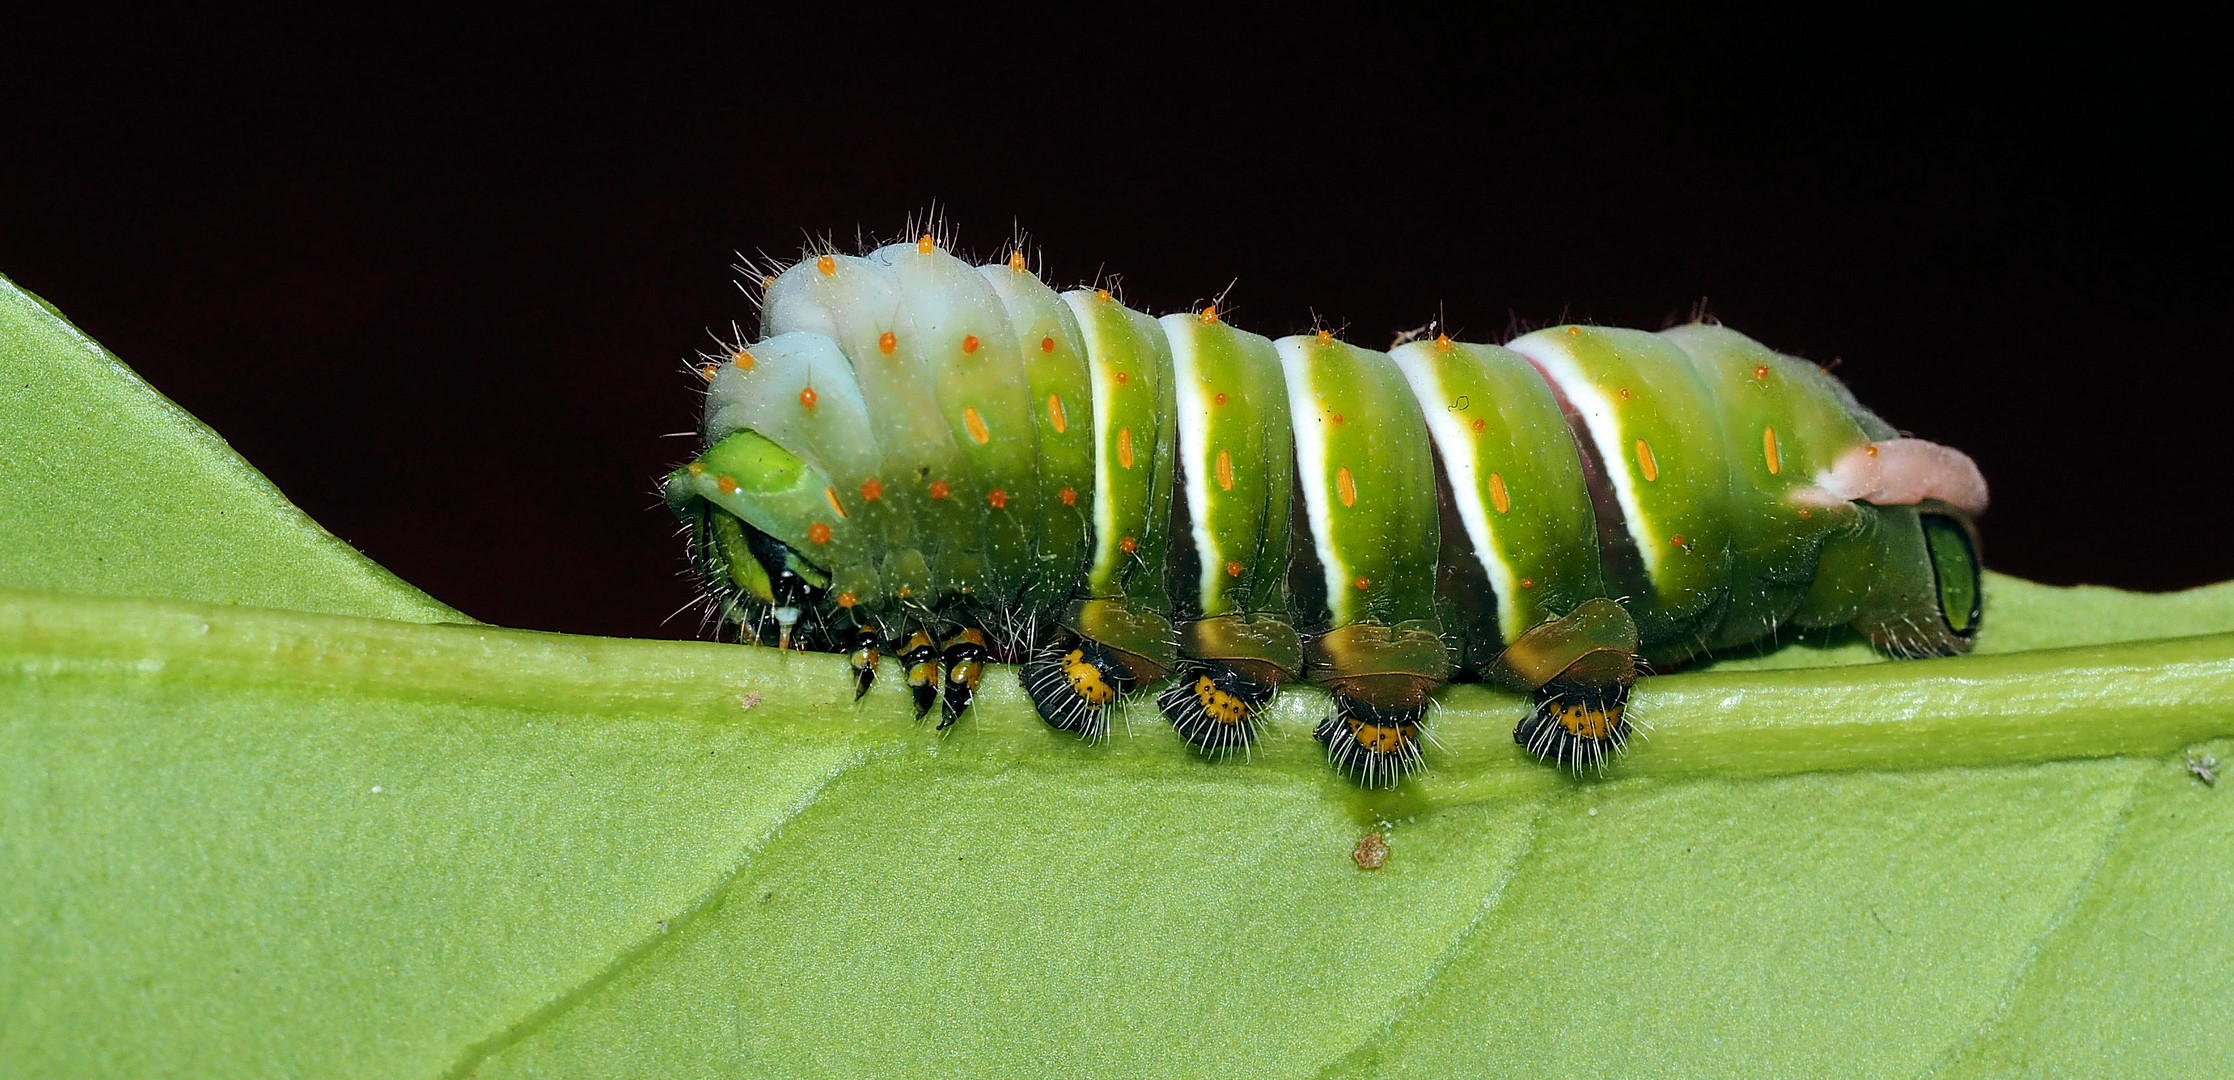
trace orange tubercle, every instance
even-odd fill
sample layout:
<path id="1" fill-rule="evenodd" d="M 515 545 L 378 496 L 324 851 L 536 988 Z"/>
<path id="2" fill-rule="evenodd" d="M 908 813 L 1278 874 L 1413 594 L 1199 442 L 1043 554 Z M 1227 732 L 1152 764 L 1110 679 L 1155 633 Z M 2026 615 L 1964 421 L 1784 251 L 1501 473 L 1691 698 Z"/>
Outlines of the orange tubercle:
<path id="1" fill-rule="evenodd" d="M 895 352 L 897 343 L 895 334 L 889 330 L 879 336 L 878 347 L 881 353 L 889 356 Z"/>
<path id="2" fill-rule="evenodd" d="M 962 351 L 966 354 L 974 354 L 980 346 L 980 340 L 975 334 L 970 335 L 966 335 L 962 343 Z"/>
<path id="3" fill-rule="evenodd" d="M 1444 334 L 1438 334 L 1435 344 L 1438 351 L 1447 351 L 1451 348 L 1452 342 L 1450 338 Z"/>
<path id="4" fill-rule="evenodd" d="M 1229 577 L 1239 577 L 1243 568 L 1241 563 L 1237 561 L 1228 561 L 1225 566 L 1225 570 Z"/>
<path id="5" fill-rule="evenodd" d="M 1205 323 L 1214 323 L 1218 321 L 1218 312 L 1215 305 L 1207 305 L 1200 311 L 1200 318 Z"/>
<path id="6" fill-rule="evenodd" d="M 732 354 L 731 359 L 732 364 L 742 370 L 752 370 L 756 365 L 756 360 L 748 350 L 739 349 Z"/>
<path id="7" fill-rule="evenodd" d="M 1055 351 L 1056 345 L 1055 341 L 1050 334 L 1049 336 L 1044 336 L 1040 343 L 1040 347 L 1043 353 L 1051 353 Z"/>
<path id="8" fill-rule="evenodd" d="M 1078 497 L 1076 489 L 1067 487 L 1060 490 L 1059 497 L 1063 504 L 1067 506 L 1075 506 Z"/>
<path id="9" fill-rule="evenodd" d="M 717 478 L 717 488 L 724 494 L 734 494 L 738 489 L 738 482 L 731 476 L 724 475 Z"/>
<path id="10" fill-rule="evenodd" d="M 711 364 L 705 364 L 698 370 L 703 380 L 710 383 L 715 377 L 719 370 L 717 365 Z"/>
<path id="11" fill-rule="evenodd" d="M 873 479 L 862 482 L 861 493 L 864 500 L 872 502 L 881 499 L 883 489 L 880 481 Z"/>
<path id="12" fill-rule="evenodd" d="M 932 482 L 929 486 L 929 496 L 934 499 L 946 499 L 951 492 L 948 485 L 944 480 Z"/>
<path id="13" fill-rule="evenodd" d="M 1133 554 L 1137 549 L 1137 538 L 1130 536 L 1126 536 L 1121 538 L 1118 544 L 1119 549 L 1127 554 Z"/>
<path id="14" fill-rule="evenodd" d="M 832 529 L 827 523 L 815 522 L 810 525 L 807 535 L 810 542 L 819 546 L 828 543 L 832 536 Z"/>
<path id="15" fill-rule="evenodd" d="M 1316 332 L 1317 343 L 1321 345 L 1327 345 L 1331 344 L 1333 340 L 1332 332 L 1321 329 Z"/>
<path id="16" fill-rule="evenodd" d="M 1005 509 L 1008 503 L 1008 496 L 1005 490 L 996 488 L 987 494 L 988 503 L 995 509 Z"/>
<path id="17" fill-rule="evenodd" d="M 1353 583 L 1356 589 L 1363 591 L 1369 588 L 1370 582 L 1368 578 L 1360 576 Z"/>
<path id="18" fill-rule="evenodd" d="M 1025 272 L 1027 268 L 1027 262 L 1020 250 L 1012 251 L 1007 265 L 1013 272 Z"/>
<path id="19" fill-rule="evenodd" d="M 810 386 L 802 389 L 799 395 L 799 400 L 802 406 L 809 409 L 814 408 L 818 400 L 818 396 L 815 390 Z"/>
<path id="20" fill-rule="evenodd" d="M 849 591 L 845 591 L 838 594 L 837 601 L 840 607 L 849 609 L 855 606 L 858 602 L 856 595 Z"/>
<path id="21" fill-rule="evenodd" d="M 919 253 L 927 254 L 933 251 L 935 247 L 934 239 L 930 234 L 926 233 L 918 240 L 917 247 Z"/>
<path id="22" fill-rule="evenodd" d="M 817 258 L 816 265 L 819 272 L 825 276 L 834 276 L 835 270 L 834 256 L 824 255 Z"/>

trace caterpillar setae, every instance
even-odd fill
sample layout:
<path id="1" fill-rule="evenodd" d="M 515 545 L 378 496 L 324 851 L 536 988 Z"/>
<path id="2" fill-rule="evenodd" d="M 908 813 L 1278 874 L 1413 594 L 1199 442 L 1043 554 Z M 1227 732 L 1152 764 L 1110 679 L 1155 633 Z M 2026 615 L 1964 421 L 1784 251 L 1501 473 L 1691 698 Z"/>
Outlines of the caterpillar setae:
<path id="1" fill-rule="evenodd" d="M 1420 730 L 1432 694 L 1452 679 L 1483 679 L 1533 696 L 1514 738 L 1538 756 L 1578 768 L 1600 762 L 1630 734 L 1625 700 L 1637 673 L 1759 641 L 1781 628 L 1853 627 L 1897 658 L 1963 653 L 1980 625 L 1981 587 L 1975 520 L 1987 504 L 1985 482 L 1967 456 L 1896 433 L 1821 369 L 1708 322 L 1651 331 L 1556 325 L 1499 345 L 1420 337 L 1381 353 L 1323 332 L 1270 340 L 1227 324 L 1214 307 L 1151 319 L 1099 288 L 1057 293 L 1032 273 L 1020 249 L 1004 263 L 971 267 L 930 235 L 854 257 L 824 250 L 764 279 L 760 335 L 704 358 L 706 450 L 666 479 L 666 502 L 688 526 L 694 561 L 723 617 L 748 641 L 849 653 L 857 700 L 871 686 L 884 651 L 896 650 L 919 718 L 943 699 L 942 730 L 965 712 L 988 661 L 1018 661 L 1029 698 L 1051 726 L 1099 739 L 1120 696 L 1169 678 L 1156 704 L 1189 744 L 1214 755 L 1250 745 L 1256 716 L 1282 683 L 1304 680 L 1331 691 L 1334 706 L 1315 731 L 1336 766 L 1371 784 L 1389 784 L 1421 763 Z"/>

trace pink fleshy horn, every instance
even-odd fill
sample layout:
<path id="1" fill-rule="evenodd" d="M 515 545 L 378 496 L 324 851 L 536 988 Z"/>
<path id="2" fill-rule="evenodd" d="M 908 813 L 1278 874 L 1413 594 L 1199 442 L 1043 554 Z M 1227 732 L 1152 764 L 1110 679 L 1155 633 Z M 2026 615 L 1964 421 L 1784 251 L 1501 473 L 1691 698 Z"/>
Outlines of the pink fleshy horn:
<path id="1" fill-rule="evenodd" d="M 1971 516 L 1981 515 L 1989 503 L 1986 481 L 1973 461 L 1958 450 L 1928 441 L 1902 438 L 1875 442 L 1843 454 L 1828 472 L 1818 477 L 1818 485 L 1837 499 L 1865 501 L 1877 505 L 1912 505 L 1935 499 Z"/>

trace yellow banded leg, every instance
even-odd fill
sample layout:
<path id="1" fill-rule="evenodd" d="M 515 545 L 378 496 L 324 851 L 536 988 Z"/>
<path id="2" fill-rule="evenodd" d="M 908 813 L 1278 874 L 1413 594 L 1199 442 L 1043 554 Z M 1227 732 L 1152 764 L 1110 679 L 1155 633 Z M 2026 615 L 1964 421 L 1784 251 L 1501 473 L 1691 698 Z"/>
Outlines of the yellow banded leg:
<path id="1" fill-rule="evenodd" d="M 1327 747 L 1331 764 L 1370 787 L 1389 787 L 1421 765 L 1420 724 L 1427 706 L 1380 707 L 1337 690 L 1333 712 L 1315 728 L 1315 736 Z"/>
<path id="2" fill-rule="evenodd" d="M 939 697 L 939 649 L 929 634 L 919 630 L 908 636 L 898 652 L 913 700 L 916 719 L 922 719 Z"/>
<path id="3" fill-rule="evenodd" d="M 983 632 L 975 628 L 963 628 L 952 635 L 943 643 L 942 656 L 946 669 L 942 719 L 937 728 L 942 731 L 952 726 L 971 703 L 975 690 L 982 678 L 984 664 L 991 658 Z"/>
<path id="4" fill-rule="evenodd" d="M 1180 736 L 1206 754 L 1224 754 L 1249 746 L 1254 742 L 1254 717 L 1271 700 L 1275 687 L 1244 675 L 1223 662 L 1211 661 L 1183 667 L 1177 684 L 1157 698 L 1158 707 Z"/>
<path id="5" fill-rule="evenodd" d="M 874 628 L 863 625 L 856 625 L 847 660 L 852 671 L 855 690 L 855 700 L 859 701 L 874 684 L 877 667 L 881 659 L 883 644 L 881 636 Z"/>
<path id="6" fill-rule="evenodd" d="M 1095 641 L 1081 639 L 1067 646 L 1059 646 L 1037 654 L 1021 668 L 1022 682 L 1038 713 L 1049 725 L 1097 741 L 1108 733 L 1108 709 L 1136 684 L 1134 677 L 1113 651 Z"/>

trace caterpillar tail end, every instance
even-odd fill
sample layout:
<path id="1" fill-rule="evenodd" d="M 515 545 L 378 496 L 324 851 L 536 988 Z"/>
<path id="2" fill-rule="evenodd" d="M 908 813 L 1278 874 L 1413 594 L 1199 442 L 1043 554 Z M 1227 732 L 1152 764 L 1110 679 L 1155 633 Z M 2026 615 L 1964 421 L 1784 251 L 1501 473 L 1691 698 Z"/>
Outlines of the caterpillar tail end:
<path id="1" fill-rule="evenodd" d="M 1255 740 L 1255 719 L 1274 694 L 1275 685 L 1243 673 L 1228 664 L 1213 661 L 1182 670 L 1178 683 L 1157 698 L 1157 706 L 1181 737 L 1205 755 L 1222 756 L 1251 746 Z"/>
<path id="2" fill-rule="evenodd" d="M 1095 742 L 1108 736 L 1108 711 L 1119 696 L 1132 689 L 1136 682 L 1129 669 L 1110 649 L 1090 640 L 1081 640 L 1066 648 L 1059 647 L 1039 653 L 1021 667 L 1021 681 L 1037 712 L 1049 725 Z"/>
<path id="3" fill-rule="evenodd" d="M 1315 730 L 1315 736 L 1326 746 L 1331 764 L 1367 787 L 1389 788 L 1421 768 L 1420 725 L 1428 706 L 1424 703 L 1408 706 L 1378 706 L 1337 691 L 1334 710 Z"/>

